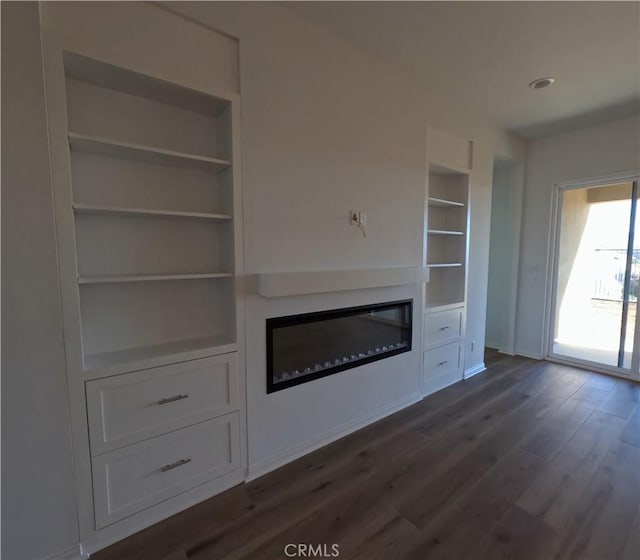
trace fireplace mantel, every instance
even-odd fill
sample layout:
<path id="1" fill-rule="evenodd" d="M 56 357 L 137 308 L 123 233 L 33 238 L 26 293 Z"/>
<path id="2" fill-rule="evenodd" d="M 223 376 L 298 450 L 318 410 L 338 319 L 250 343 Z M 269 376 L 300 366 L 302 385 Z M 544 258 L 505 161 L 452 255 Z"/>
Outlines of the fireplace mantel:
<path id="1" fill-rule="evenodd" d="M 427 269 L 422 267 L 407 267 L 405 268 L 386 268 L 325 271 L 327 270 L 275 273 L 263 273 L 257 275 L 257 288 L 258 294 L 264 297 L 280 297 L 344 291 L 405 285 L 425 282 L 427 278 Z"/>

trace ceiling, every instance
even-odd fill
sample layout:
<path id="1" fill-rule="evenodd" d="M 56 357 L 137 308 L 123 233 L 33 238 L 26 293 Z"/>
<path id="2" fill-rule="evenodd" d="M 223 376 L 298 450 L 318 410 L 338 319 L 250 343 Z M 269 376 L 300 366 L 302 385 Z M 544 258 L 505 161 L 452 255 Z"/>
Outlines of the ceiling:
<path id="1" fill-rule="evenodd" d="M 435 95 L 482 113 L 509 131 L 526 138 L 537 138 L 640 113 L 640 2 L 286 2 L 282 4 L 331 32 L 403 69 L 419 80 Z M 527 86 L 533 79 L 554 76 L 557 82 L 547 89 L 533 90 Z"/>

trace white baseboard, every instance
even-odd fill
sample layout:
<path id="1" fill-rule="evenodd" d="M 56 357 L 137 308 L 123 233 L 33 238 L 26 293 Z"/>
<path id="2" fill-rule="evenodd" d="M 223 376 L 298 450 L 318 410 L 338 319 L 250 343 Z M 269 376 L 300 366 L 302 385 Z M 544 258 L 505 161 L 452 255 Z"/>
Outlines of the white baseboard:
<path id="1" fill-rule="evenodd" d="M 416 392 L 404 399 L 395 402 L 357 420 L 342 425 L 311 439 L 291 447 L 285 451 L 253 465 L 249 466 L 247 481 L 251 481 L 263 475 L 331 443 L 376 421 L 416 403 L 422 399 L 422 395 Z"/>
<path id="2" fill-rule="evenodd" d="M 469 368 L 464 371 L 464 379 L 467 379 L 482 372 L 486 370 L 486 367 L 484 362 L 475 365 Z"/>

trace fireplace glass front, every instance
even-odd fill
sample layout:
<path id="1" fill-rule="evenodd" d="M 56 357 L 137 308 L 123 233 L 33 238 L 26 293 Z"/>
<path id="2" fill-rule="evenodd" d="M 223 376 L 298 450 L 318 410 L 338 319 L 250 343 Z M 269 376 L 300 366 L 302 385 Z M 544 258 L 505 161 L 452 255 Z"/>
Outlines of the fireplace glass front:
<path id="1" fill-rule="evenodd" d="M 270 393 L 411 350 L 412 330 L 412 300 L 384 303 L 267 319 L 267 392 Z"/>

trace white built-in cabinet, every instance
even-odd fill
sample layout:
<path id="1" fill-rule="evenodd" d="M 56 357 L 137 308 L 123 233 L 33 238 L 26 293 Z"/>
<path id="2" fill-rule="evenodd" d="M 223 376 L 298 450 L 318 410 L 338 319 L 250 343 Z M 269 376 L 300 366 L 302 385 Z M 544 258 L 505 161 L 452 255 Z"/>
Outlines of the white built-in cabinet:
<path id="1" fill-rule="evenodd" d="M 464 366 L 463 356 L 466 309 L 469 215 L 469 183 L 472 164 L 473 143 L 432 127 L 427 128 L 427 180 L 425 196 L 425 265 L 427 269 L 427 282 L 425 286 L 425 306 L 423 318 L 423 393 L 428 394 L 462 379 Z"/>
<path id="2" fill-rule="evenodd" d="M 246 471 L 245 401 L 237 287 L 240 263 L 238 97 L 234 94 L 196 90 L 78 54 L 53 50 L 46 55 L 45 68 L 68 372 L 83 551 L 91 552 L 244 480 Z"/>

